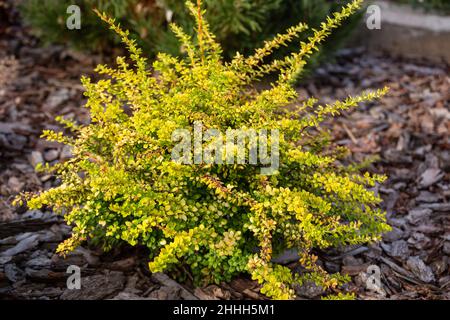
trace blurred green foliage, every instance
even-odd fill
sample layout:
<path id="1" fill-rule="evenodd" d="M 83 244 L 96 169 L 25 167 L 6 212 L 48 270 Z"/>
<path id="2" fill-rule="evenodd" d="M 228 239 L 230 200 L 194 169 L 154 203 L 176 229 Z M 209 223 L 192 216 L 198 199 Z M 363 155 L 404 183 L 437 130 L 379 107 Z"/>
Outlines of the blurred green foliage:
<path id="1" fill-rule="evenodd" d="M 400 2 L 405 3 L 409 3 L 413 5 L 415 7 L 419 7 L 424 8 L 427 10 L 434 10 L 438 12 L 439 13 L 446 14 L 450 14 L 450 1 L 448 0 L 400 0 Z"/>
<path id="2" fill-rule="evenodd" d="M 107 31 L 91 9 L 96 8 L 116 18 L 123 28 L 130 30 L 132 37 L 136 39 L 147 55 L 153 58 L 157 52 L 165 52 L 176 55 L 180 54 L 180 46 L 169 27 L 169 22 L 175 22 L 193 35 L 194 27 L 185 6 L 184 0 L 114 0 L 110 1 L 100 0 L 23 0 L 20 6 L 22 14 L 25 20 L 45 43 L 63 43 L 80 50 L 101 51 L 118 43 L 118 38 Z M 337 10 L 351 1 L 307 0 L 206 0 L 205 6 L 207 10 L 206 17 L 224 50 L 225 58 L 231 59 L 237 51 L 243 54 L 249 54 L 256 48 L 262 45 L 263 41 L 283 32 L 290 26 L 304 21 L 312 28 L 317 28 L 329 13 Z M 361 18 L 361 14 L 356 14 L 335 32 L 325 47 L 321 48 L 321 56 L 328 56 L 339 47 Z M 65 21 L 69 15 L 66 10 L 72 3 L 81 7 L 82 30 L 67 30 Z M 288 46 L 282 54 L 298 49 L 298 43 Z"/>

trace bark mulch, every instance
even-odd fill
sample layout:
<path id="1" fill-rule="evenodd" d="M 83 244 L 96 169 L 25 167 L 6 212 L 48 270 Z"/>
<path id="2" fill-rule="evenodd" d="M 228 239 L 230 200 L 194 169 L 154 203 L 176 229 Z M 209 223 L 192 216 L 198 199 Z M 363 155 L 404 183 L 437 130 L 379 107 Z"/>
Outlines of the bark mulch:
<path id="1" fill-rule="evenodd" d="M 450 253 L 450 82 L 448 66 L 399 60 L 354 49 L 340 51 L 336 62 L 321 67 L 299 89 L 300 95 L 320 97 L 325 104 L 368 89 L 389 85 L 391 92 L 380 101 L 363 105 L 326 124 L 333 134 L 334 143 L 349 147 L 351 159 L 358 160 L 379 157 L 369 168 L 371 172 L 386 173 L 389 178 L 384 184 L 377 187 L 393 231 L 383 236 L 383 241 L 375 244 L 350 247 L 318 252 L 319 262 L 330 272 L 341 272 L 352 276 L 352 282 L 347 285 L 348 290 L 356 293 L 359 299 L 450 299 L 449 257 Z M 181 285 L 163 274 L 150 274 L 147 268 L 147 254 L 145 248 L 121 247 L 106 254 L 95 248 L 79 248 L 65 259 L 54 254 L 57 244 L 70 234 L 70 228 L 58 217 L 49 212 L 13 207 L 10 202 L 20 191 L 38 191 L 58 184 L 54 177 L 36 173 L 33 168 L 39 162 L 55 163 L 70 157 L 70 151 L 62 146 L 38 139 L 43 129 L 58 128 L 54 120 L 57 115 L 74 118 L 83 123 L 89 122 L 79 81 L 80 75 L 89 75 L 96 64 L 105 59 L 98 56 L 75 53 L 60 46 L 40 47 L 37 41 L 19 24 L 13 11 L 0 9 L 0 139 L 0 299 L 264 299 L 255 283 L 245 278 L 238 278 L 230 283 L 194 289 L 189 283 Z M 83 277 L 81 290 L 66 290 L 67 269 L 69 265 L 80 265 Z M 321 289 L 310 284 L 296 289 L 300 299 L 315 299 L 322 294 Z M 380 271 L 380 290 L 374 290 L 370 276 L 371 270 Z M 295 256 L 288 252 L 282 258 L 286 264 L 295 267 Z"/>

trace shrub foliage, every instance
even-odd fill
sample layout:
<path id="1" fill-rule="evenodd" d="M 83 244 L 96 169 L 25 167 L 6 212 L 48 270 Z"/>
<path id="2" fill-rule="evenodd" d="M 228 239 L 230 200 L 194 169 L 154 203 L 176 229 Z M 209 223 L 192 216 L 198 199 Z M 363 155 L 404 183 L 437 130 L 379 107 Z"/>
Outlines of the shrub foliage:
<path id="1" fill-rule="evenodd" d="M 369 92 L 327 105 L 319 105 L 316 99 L 300 100 L 292 82 L 308 58 L 331 32 L 358 9 L 362 1 L 355 0 L 327 19 L 295 53 L 266 65 L 262 62 L 277 49 L 296 38 L 308 27 L 301 22 L 266 43 L 251 56 L 236 55 L 231 62 L 223 62 L 220 48 L 202 15 L 201 4 L 186 3 L 196 22 L 197 34 L 193 39 L 175 24 L 171 26 L 187 53 L 184 59 L 160 53 L 151 68 L 130 36 L 104 14 L 98 13 L 121 38 L 130 52 L 130 61 L 123 57 L 117 58 L 117 69 L 100 64 L 96 71 L 105 76 L 99 81 L 82 78 L 92 123 L 83 125 L 61 120 L 74 134 L 69 135 L 45 130 L 44 137 L 71 146 L 73 155 L 70 160 L 48 168 L 61 178 L 61 185 L 38 194 L 24 195 L 30 208 L 52 207 L 55 211 L 63 213 L 68 224 L 73 225 L 73 235 L 59 246 L 58 252 L 65 254 L 86 241 L 102 244 L 106 250 L 122 242 L 148 246 L 150 254 L 149 268 L 153 272 L 174 270 L 181 267 L 191 274 L 198 284 L 227 281 L 237 274 L 248 273 L 262 285 L 261 292 L 274 299 L 293 299 L 295 286 L 311 280 L 325 289 L 335 289 L 348 279 L 340 274 L 330 274 L 318 265 L 312 250 L 376 241 L 388 228 L 383 211 L 377 208 L 380 199 L 370 188 L 384 180 L 384 176 L 360 173 L 357 165 L 344 166 L 340 160 L 343 151 L 329 143 L 319 127 L 322 121 L 360 103 L 380 97 L 386 93 L 386 89 Z M 230 128 L 279 129 L 279 169 L 271 175 L 262 175 L 260 170 L 263 165 L 243 164 L 182 164 L 172 160 L 171 153 L 176 143 L 172 138 L 173 131 L 180 128 L 192 130 L 195 121 L 201 121 L 205 130 L 211 128 L 224 132 Z M 295 248 L 299 253 L 302 272 L 294 273 L 287 267 L 274 263 L 272 257 L 287 248 Z M 271 72 L 279 75 L 268 89 L 256 90 L 252 84 Z M 205 148 L 212 141 L 202 141 Z M 269 138 L 269 148 L 274 146 Z"/>
<path id="2" fill-rule="evenodd" d="M 170 21 L 176 22 L 191 36 L 195 30 L 193 22 L 183 0 L 116 0 L 110 1 L 98 0 L 22 0 L 21 11 L 25 19 L 45 42 L 61 42 L 70 44 L 79 49 L 96 50 L 110 46 L 117 38 L 102 27 L 101 22 L 91 9 L 94 7 L 116 18 L 124 28 L 130 30 L 130 35 L 136 39 L 147 55 L 153 56 L 160 51 L 178 55 L 180 47 L 176 38 L 168 26 Z M 205 0 L 206 16 L 217 39 L 222 45 L 226 58 L 234 57 L 236 50 L 246 55 L 268 38 L 282 32 L 288 27 L 301 21 L 306 22 L 312 27 L 316 27 L 328 14 L 350 0 L 344 0 L 339 2 L 326 0 L 246 0 L 242 1 L 228 0 Z M 336 30 L 333 40 L 321 52 L 331 53 L 338 44 L 342 43 L 359 20 L 359 16 L 353 16 L 348 24 Z M 68 16 L 66 12 L 67 6 L 77 4 L 81 9 L 82 30 L 68 30 L 65 25 Z"/>

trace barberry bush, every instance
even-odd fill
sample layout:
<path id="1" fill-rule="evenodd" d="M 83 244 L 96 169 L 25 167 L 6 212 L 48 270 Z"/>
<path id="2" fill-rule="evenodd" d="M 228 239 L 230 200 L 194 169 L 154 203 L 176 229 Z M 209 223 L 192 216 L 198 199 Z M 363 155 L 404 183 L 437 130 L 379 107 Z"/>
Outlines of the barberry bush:
<path id="1" fill-rule="evenodd" d="M 82 78 L 92 123 L 84 125 L 60 119 L 72 133 L 44 131 L 45 138 L 68 145 L 72 148 L 73 158 L 45 169 L 53 172 L 63 181 L 59 186 L 36 194 L 23 195 L 30 208 L 50 207 L 63 214 L 67 223 L 73 226 L 72 236 L 58 246 L 57 252 L 65 254 L 88 240 L 109 249 L 121 243 L 148 246 L 150 257 L 149 268 L 153 273 L 181 269 L 191 274 L 198 285 L 214 282 L 229 281 L 238 274 L 247 273 L 261 284 L 261 292 L 274 299 L 290 299 L 295 297 L 295 287 L 311 281 L 331 292 L 349 279 L 339 274 L 329 274 L 319 264 L 312 250 L 378 241 L 383 232 L 389 230 L 384 212 L 377 207 L 381 199 L 370 189 L 384 180 L 384 176 L 360 172 L 358 164 L 343 165 L 344 152 L 329 142 L 320 126 L 323 121 L 361 103 L 382 97 L 388 89 L 380 89 L 321 106 L 315 98 L 301 101 L 291 82 L 305 65 L 307 59 L 336 27 L 358 10 L 362 1 L 355 0 L 331 16 L 291 55 L 265 64 L 264 60 L 280 47 L 294 40 L 309 27 L 301 22 L 267 42 L 251 56 L 236 55 L 232 61 L 223 63 L 221 48 L 210 31 L 199 0 L 197 5 L 187 1 L 187 7 L 196 21 L 197 37 L 191 37 L 175 24 L 171 26 L 187 54 L 183 59 L 160 52 L 151 69 L 134 40 L 105 14 L 98 13 L 122 39 L 130 53 L 130 59 L 117 57 L 117 69 L 100 64 L 95 71 L 104 76 L 99 81 Z M 176 142 L 172 135 L 179 128 L 192 131 L 195 122 L 202 122 L 204 130 L 212 128 L 224 133 L 227 129 L 253 128 L 279 131 L 278 152 L 279 168 L 268 176 L 261 173 L 262 164 L 216 164 L 209 161 L 181 163 L 171 159 Z M 273 262 L 273 257 L 288 248 L 297 250 L 302 271 L 295 273 L 285 266 Z M 270 88 L 257 90 L 253 83 L 272 73 L 278 74 Z M 267 139 L 268 147 L 273 149 L 275 140 Z M 203 141 L 206 149 L 211 141 Z"/>

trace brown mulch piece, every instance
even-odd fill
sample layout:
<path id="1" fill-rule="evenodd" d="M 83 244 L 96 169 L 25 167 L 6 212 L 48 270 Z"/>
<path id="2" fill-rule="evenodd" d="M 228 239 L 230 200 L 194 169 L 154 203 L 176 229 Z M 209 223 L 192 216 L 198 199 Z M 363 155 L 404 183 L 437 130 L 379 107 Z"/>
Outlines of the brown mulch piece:
<path id="1" fill-rule="evenodd" d="M 359 161 L 378 154 L 380 159 L 369 167 L 369 171 L 388 174 L 389 179 L 375 190 L 384 198 L 383 205 L 394 231 L 384 235 L 381 243 L 319 252 L 320 262 L 328 272 L 344 272 L 353 278 L 347 289 L 356 293 L 359 299 L 450 299 L 449 257 L 450 253 L 450 80 L 448 67 L 393 59 L 356 50 L 345 50 L 340 52 L 336 62 L 322 67 L 298 89 L 302 95 L 320 97 L 325 104 L 368 89 L 386 86 L 392 88 L 388 96 L 376 102 L 365 104 L 326 124 L 333 134 L 335 144 L 348 147 L 351 152 L 350 159 Z M 17 13 L 12 9 L 0 9 L 0 114 L 0 299 L 264 299 L 255 283 L 245 278 L 234 279 L 231 283 L 195 289 L 191 284 L 180 285 L 164 275 L 150 275 L 147 266 L 147 252 L 142 248 L 118 248 L 107 254 L 92 248 L 79 248 L 65 259 L 54 254 L 57 244 L 70 233 L 70 228 L 51 212 L 29 211 L 22 207 L 12 207 L 12 200 L 21 191 L 36 191 L 52 187 L 58 183 L 54 177 L 36 173 L 33 168 L 39 162 L 55 163 L 70 156 L 68 150 L 59 145 L 39 140 L 42 129 L 58 128 L 53 117 L 60 115 L 85 123 L 89 120 L 79 80 L 81 75 L 90 73 L 102 57 L 71 52 L 60 46 L 41 47 L 17 21 Z M 78 265 L 90 284 L 79 292 L 69 292 L 66 286 L 66 270 L 69 265 Z M 382 290 L 375 291 L 367 285 L 368 277 L 367 271 L 370 266 L 378 266 Z M 318 298 L 323 292 L 310 283 L 296 289 L 300 298 Z"/>

